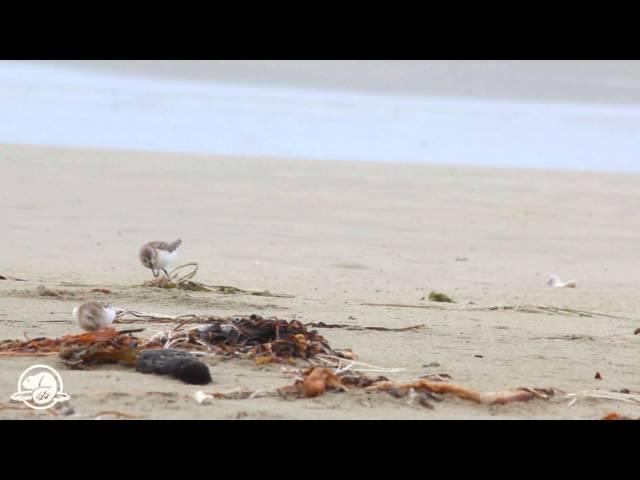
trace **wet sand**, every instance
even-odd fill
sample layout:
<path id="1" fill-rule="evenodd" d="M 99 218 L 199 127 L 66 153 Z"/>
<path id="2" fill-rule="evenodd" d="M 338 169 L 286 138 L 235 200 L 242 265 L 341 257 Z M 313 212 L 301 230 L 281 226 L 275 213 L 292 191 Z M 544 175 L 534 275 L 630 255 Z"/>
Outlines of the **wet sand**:
<path id="1" fill-rule="evenodd" d="M 632 334 L 639 327 L 637 286 L 640 282 L 637 207 L 640 201 L 640 175 L 341 162 L 220 157 L 0 145 L 3 185 L 0 195 L 0 274 L 24 278 L 26 282 L 0 280 L 0 338 L 51 337 L 80 331 L 71 321 L 71 309 L 85 298 L 108 298 L 116 307 L 171 314 L 204 313 L 227 315 L 256 313 L 306 321 L 392 327 L 426 324 L 427 329 L 416 332 L 321 330 L 334 348 L 352 348 L 363 362 L 406 370 L 388 377 L 408 381 L 429 373 L 448 373 L 456 383 L 485 392 L 521 387 L 553 387 L 570 392 L 591 388 L 640 390 L 637 355 L 640 337 Z M 544 402 L 489 407 L 447 398 L 431 411 L 387 395 L 350 392 L 300 400 L 275 399 L 218 400 L 209 405 L 197 405 L 191 394 L 200 389 L 168 378 L 140 374 L 120 366 L 103 366 L 91 371 L 70 371 L 56 357 L 40 358 L 0 358 L 0 405 L 6 405 L 22 370 L 35 363 L 47 363 L 60 371 L 74 409 L 88 419 L 100 411 L 116 410 L 150 419 L 177 418 L 209 419 L 450 418 L 598 418 L 612 410 L 638 417 L 639 406 L 608 401 Z M 198 281 L 291 294 L 291 299 L 133 288 L 151 277 L 137 261 L 138 246 L 150 240 L 170 240 L 183 238 L 177 263 L 199 262 Z M 208 360 L 214 381 L 205 391 L 235 388 L 268 389 L 292 383 L 276 364 L 260 368 L 249 361 L 226 361 Z M 549 305 L 601 312 L 631 318 L 581 317 L 507 311 L 472 311 L 467 308 L 497 305 Z M 363 303 L 433 305 L 422 298 L 432 290 L 443 291 L 456 301 L 451 310 L 367 306 Z M 551 273 L 578 281 L 577 289 L 552 289 L 545 284 Z M 37 295 L 38 285 L 80 292 L 66 300 Z M 52 418 L 48 413 L 0 409 L 0 418 Z M 81 293 L 93 287 L 110 287 L 111 295 Z M 163 325 L 149 325 L 144 336 Z M 593 379 L 598 370 L 604 379 Z"/>

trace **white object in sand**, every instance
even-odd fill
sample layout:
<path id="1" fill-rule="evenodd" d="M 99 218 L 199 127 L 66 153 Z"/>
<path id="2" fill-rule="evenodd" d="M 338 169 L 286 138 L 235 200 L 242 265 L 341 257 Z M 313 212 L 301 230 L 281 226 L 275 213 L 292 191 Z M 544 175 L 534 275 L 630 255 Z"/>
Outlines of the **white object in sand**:
<path id="1" fill-rule="evenodd" d="M 194 397 L 198 404 L 206 404 L 210 403 L 213 399 L 213 395 L 206 394 L 202 391 L 200 390 L 195 392 Z"/>
<path id="2" fill-rule="evenodd" d="M 551 275 L 547 283 L 550 286 L 556 288 L 576 288 L 577 284 L 575 280 L 572 280 L 568 282 L 563 282 L 555 275 Z"/>

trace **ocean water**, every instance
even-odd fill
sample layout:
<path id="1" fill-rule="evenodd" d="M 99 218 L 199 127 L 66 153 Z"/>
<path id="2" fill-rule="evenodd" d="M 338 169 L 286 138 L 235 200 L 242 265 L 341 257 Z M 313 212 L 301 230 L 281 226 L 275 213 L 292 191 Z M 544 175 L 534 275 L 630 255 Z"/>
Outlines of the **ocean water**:
<path id="1" fill-rule="evenodd" d="M 293 158 L 500 166 L 640 172 L 640 107 L 635 105 L 500 101 L 474 99 L 372 94 L 292 88 L 260 87 L 95 73 L 46 65 L 1 61 L 0 66 L 0 143 L 15 143 L 232 155 L 267 156 Z"/>

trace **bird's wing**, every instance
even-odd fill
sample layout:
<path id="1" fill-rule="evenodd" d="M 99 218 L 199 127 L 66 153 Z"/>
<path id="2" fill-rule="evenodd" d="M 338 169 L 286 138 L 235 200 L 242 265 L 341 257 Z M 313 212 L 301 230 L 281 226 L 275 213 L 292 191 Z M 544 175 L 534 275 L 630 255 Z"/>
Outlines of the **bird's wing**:
<path id="1" fill-rule="evenodd" d="M 156 241 L 150 242 L 145 246 L 149 246 L 153 248 L 170 252 L 174 251 L 181 245 L 182 241 L 179 239 L 173 242 Z"/>
<path id="2" fill-rule="evenodd" d="M 170 246 L 168 242 L 160 241 L 152 241 L 154 242 L 149 242 L 147 245 L 151 247 L 156 249 L 170 251 Z"/>
<path id="3" fill-rule="evenodd" d="M 96 302 L 92 302 L 86 306 L 86 317 L 89 321 L 93 322 L 97 322 L 102 316 L 104 306 Z"/>

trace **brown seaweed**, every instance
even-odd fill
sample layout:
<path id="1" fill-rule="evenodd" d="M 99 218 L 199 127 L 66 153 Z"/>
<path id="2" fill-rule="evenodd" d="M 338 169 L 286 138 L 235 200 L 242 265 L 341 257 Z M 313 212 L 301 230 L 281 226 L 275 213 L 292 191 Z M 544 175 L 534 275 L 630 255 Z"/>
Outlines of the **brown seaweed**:
<path id="1" fill-rule="evenodd" d="M 131 366 L 135 365 L 137 355 L 142 348 L 157 348 L 161 346 L 147 343 L 143 340 L 126 333 L 119 332 L 111 327 L 91 332 L 74 335 L 67 335 L 56 339 L 40 338 L 23 340 L 8 340 L 0 342 L 0 355 L 7 356 L 32 355 L 44 355 L 57 354 L 63 359 L 64 363 L 73 368 L 87 368 L 93 365 L 105 363 L 121 363 Z"/>
<path id="2" fill-rule="evenodd" d="M 411 390 L 420 391 L 442 395 L 452 395 L 458 398 L 471 401 L 475 403 L 488 404 L 504 404 L 528 401 L 537 398 L 547 399 L 555 394 L 552 389 L 536 389 L 522 388 L 506 391 L 483 393 L 451 383 L 439 382 L 435 382 L 424 379 L 421 379 L 410 383 L 402 384 L 396 384 L 392 382 L 383 382 L 376 384 L 368 388 L 383 391 L 388 391 L 405 396 L 409 394 Z"/>
<path id="3" fill-rule="evenodd" d="M 169 274 L 169 277 L 161 277 L 145 282 L 142 286 L 169 289 L 180 289 L 192 291 L 214 292 L 224 294 L 242 294 L 271 297 L 286 298 L 295 298 L 291 295 L 272 293 L 266 290 L 245 290 L 233 286 L 219 285 L 208 285 L 192 280 L 197 274 L 199 267 L 196 262 L 191 262 L 174 268 Z M 184 270 L 188 270 L 186 274 L 180 273 Z"/>
<path id="4" fill-rule="evenodd" d="M 173 348 L 186 348 L 209 351 L 227 356 L 264 357 L 274 357 L 280 359 L 297 358 L 308 359 L 319 354 L 329 354 L 334 353 L 325 338 L 312 330 L 308 330 L 303 324 L 296 320 L 289 321 L 275 318 L 267 319 L 255 314 L 248 317 L 238 317 L 227 319 L 213 319 L 206 325 L 189 330 L 175 331 L 162 340 L 165 345 L 169 345 Z M 260 360 L 259 363 L 266 363 L 266 360 Z"/>
<path id="5" fill-rule="evenodd" d="M 105 329 L 98 331 L 112 336 L 104 339 L 92 338 L 90 334 L 82 334 L 90 339 L 82 341 L 78 338 L 72 339 L 68 339 L 62 343 L 59 354 L 65 363 L 72 368 L 88 368 L 94 365 L 109 363 L 120 363 L 129 366 L 134 366 L 145 342 L 142 340 L 127 334 L 121 334 L 113 329 Z"/>
<path id="6" fill-rule="evenodd" d="M 376 326 L 361 326 L 342 324 L 327 324 L 323 322 L 318 322 L 316 323 L 306 323 L 305 326 L 313 328 L 338 329 L 344 329 L 354 331 L 361 331 L 368 330 L 375 331 L 394 332 L 417 331 L 425 328 L 424 324 L 398 328 L 392 328 Z"/>
<path id="7" fill-rule="evenodd" d="M 314 367 L 305 371 L 302 379 L 297 381 L 292 385 L 286 386 L 277 390 L 281 395 L 297 395 L 309 398 L 316 397 L 323 394 L 328 390 L 333 390 L 346 391 L 347 389 L 343 384 L 341 379 L 327 368 L 318 367 Z"/>

